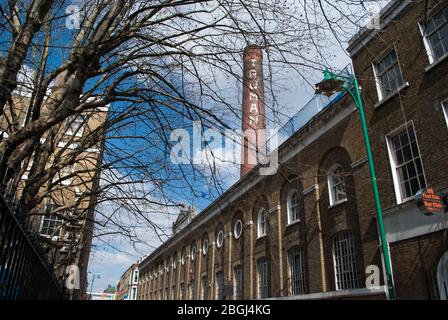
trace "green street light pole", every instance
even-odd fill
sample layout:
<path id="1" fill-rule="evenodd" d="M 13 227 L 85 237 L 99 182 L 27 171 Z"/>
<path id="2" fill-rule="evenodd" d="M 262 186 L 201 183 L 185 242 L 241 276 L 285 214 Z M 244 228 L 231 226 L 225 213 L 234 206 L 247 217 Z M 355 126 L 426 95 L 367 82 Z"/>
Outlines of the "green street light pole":
<path id="1" fill-rule="evenodd" d="M 373 159 L 370 142 L 362 99 L 357 78 L 355 76 L 349 77 L 334 74 L 327 69 L 324 72 L 324 80 L 316 85 L 316 92 L 318 93 L 330 95 L 335 92 L 344 90 L 351 96 L 354 101 L 356 107 L 359 111 L 362 129 L 370 172 L 376 210 L 377 221 L 380 240 L 381 250 L 383 257 L 385 267 L 388 292 L 389 299 L 393 300 L 396 298 L 395 293 L 395 289 L 393 280 L 389 248 L 387 242 L 386 238 L 382 211 Z M 349 81 L 349 85 L 344 85 L 346 81 Z"/>
<path id="2" fill-rule="evenodd" d="M 91 300 L 92 296 L 92 295 L 93 286 L 95 279 L 101 279 L 101 274 L 93 274 L 92 279 L 91 287 L 90 289 L 89 300 Z"/>

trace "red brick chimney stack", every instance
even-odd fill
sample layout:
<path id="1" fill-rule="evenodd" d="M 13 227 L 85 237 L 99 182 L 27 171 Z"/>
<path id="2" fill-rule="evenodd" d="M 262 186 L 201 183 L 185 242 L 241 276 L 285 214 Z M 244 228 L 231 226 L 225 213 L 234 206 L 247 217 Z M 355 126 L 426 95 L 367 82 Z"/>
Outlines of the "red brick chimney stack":
<path id="1" fill-rule="evenodd" d="M 244 134 L 242 150 L 241 178 L 249 172 L 257 163 L 257 155 L 261 150 L 264 155 L 262 148 L 265 148 L 266 140 L 266 126 L 264 96 L 263 71 L 263 52 L 261 47 L 250 45 L 245 48 L 243 55 L 243 76 L 242 129 Z"/>

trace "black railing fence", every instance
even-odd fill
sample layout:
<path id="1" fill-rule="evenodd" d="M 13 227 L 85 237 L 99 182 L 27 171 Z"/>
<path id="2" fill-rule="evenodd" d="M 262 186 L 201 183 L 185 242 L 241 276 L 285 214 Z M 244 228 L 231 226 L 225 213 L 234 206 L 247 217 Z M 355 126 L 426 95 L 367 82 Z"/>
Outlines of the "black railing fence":
<path id="1" fill-rule="evenodd" d="M 58 281 L 55 276 L 52 269 L 45 261 L 39 245 L 37 245 L 23 228 L 2 196 L 0 196 L 0 300 L 59 300 L 64 298 L 62 285 Z"/>

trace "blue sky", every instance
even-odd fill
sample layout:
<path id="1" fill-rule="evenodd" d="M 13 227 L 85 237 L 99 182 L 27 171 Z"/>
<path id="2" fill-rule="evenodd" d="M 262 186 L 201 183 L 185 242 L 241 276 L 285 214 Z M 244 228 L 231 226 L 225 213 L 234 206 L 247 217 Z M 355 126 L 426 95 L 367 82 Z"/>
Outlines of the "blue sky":
<path id="1" fill-rule="evenodd" d="M 102 291 L 110 284 L 115 286 L 118 282 L 121 275 L 130 265 L 146 254 L 150 254 L 153 249 L 163 242 L 150 229 L 143 226 L 140 231 L 142 236 L 150 243 L 150 246 L 143 244 L 133 245 L 124 239 L 95 239 L 89 266 L 89 282 L 92 278 L 92 274 L 101 273 L 101 279 L 94 282 L 93 291 Z M 289 83 L 288 89 L 278 97 L 280 105 L 284 105 L 290 116 L 294 115 L 314 94 L 314 89 L 298 81 Z M 188 204 L 193 204 L 199 211 L 209 204 L 217 195 L 203 194 L 199 197 L 195 197 L 187 192 L 183 194 L 178 194 L 182 201 Z M 237 181 L 239 167 L 235 166 L 226 166 L 223 170 L 224 173 L 228 173 L 223 181 L 225 189 L 229 187 Z M 331 65 L 337 68 L 343 68 L 349 63 L 349 59 L 346 54 L 342 49 L 335 47 L 335 58 Z M 169 216 L 160 214 L 158 222 L 168 230 L 176 217 L 175 213 Z M 320 81 L 321 76 L 320 72 L 316 72 L 314 82 Z M 196 182 L 200 184 L 200 180 Z"/>

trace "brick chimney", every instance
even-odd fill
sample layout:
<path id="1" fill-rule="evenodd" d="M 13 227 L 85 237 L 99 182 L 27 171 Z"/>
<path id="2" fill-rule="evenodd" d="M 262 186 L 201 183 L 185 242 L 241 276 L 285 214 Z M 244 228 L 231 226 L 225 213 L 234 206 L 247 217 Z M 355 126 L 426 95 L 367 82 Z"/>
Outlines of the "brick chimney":
<path id="1" fill-rule="evenodd" d="M 243 75 L 242 128 L 244 136 L 242 143 L 242 157 L 240 177 L 245 176 L 257 163 L 257 155 L 261 153 L 265 154 L 266 150 L 261 149 L 265 149 L 266 139 L 266 126 L 264 96 L 263 71 L 263 53 L 261 47 L 250 45 L 245 48 L 243 55 Z"/>

